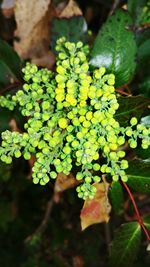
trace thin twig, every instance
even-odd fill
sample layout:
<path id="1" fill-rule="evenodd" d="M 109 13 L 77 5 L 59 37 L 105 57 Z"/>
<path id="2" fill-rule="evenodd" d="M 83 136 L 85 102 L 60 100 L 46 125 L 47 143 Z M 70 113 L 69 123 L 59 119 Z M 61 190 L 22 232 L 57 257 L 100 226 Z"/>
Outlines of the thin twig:
<path id="1" fill-rule="evenodd" d="M 130 96 L 131 96 L 131 94 L 121 90 L 122 89 L 117 88 L 119 89 L 114 90 L 117 92 L 121 94 L 121 95 Z"/>
<path id="2" fill-rule="evenodd" d="M 109 17 L 110 16 L 112 15 L 119 4 L 120 0 L 114 0 L 114 2 L 111 9 L 109 13 Z"/>
<path id="3" fill-rule="evenodd" d="M 19 82 L 16 82 L 12 84 L 9 85 L 2 90 L 1 89 L 0 95 L 2 95 L 6 93 L 8 91 L 10 91 L 17 88 L 18 90 L 18 87 L 22 86 L 22 83 L 18 81 Z"/>
<path id="4" fill-rule="evenodd" d="M 33 236 L 38 235 L 39 235 L 43 234 L 47 226 L 49 219 L 52 209 L 54 201 L 53 202 L 53 197 L 48 201 L 46 210 L 44 216 L 44 217 L 41 223 L 37 228 L 32 235 L 29 236 L 25 239 L 25 243 L 31 241 L 33 237 Z"/>
<path id="5" fill-rule="evenodd" d="M 128 193 L 131 200 L 136 213 L 137 218 L 138 222 L 143 230 L 146 236 L 148 241 L 150 241 L 150 236 L 144 224 L 144 222 L 142 216 L 141 216 L 135 201 L 133 196 L 128 186 L 125 182 L 122 182 L 123 185 Z"/>

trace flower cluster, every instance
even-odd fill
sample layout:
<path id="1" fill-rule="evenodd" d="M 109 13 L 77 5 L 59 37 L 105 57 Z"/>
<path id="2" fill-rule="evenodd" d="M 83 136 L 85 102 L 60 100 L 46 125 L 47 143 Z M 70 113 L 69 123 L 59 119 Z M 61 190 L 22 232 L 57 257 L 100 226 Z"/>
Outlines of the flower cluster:
<path id="1" fill-rule="evenodd" d="M 142 138 L 142 146 L 145 150 L 150 144 L 150 130 L 138 123 L 135 117 L 131 118 L 129 127 L 124 128 L 113 118 L 119 106 L 114 86 L 115 82 L 115 78 L 114 74 L 107 74 L 104 66 L 90 72 L 87 56 L 89 51 L 88 46 L 83 46 L 82 42 L 74 43 L 67 42 L 64 38 L 60 38 L 57 43 L 58 57 L 55 74 L 46 69 L 38 70 L 37 66 L 28 62 L 23 70 L 25 83 L 22 90 L 19 90 L 14 96 L 0 97 L 0 105 L 13 109 L 15 105 L 19 105 L 22 115 L 28 118 L 24 126 L 26 132 L 22 133 L 6 131 L 2 134 L 2 143 L 0 149 L 0 156 L 1 160 L 7 163 L 11 163 L 13 155 L 18 158 L 22 155 L 28 161 L 32 154 L 37 158 L 32 169 L 33 183 L 44 185 L 51 179 L 55 179 L 58 173 L 62 172 L 67 175 L 75 168 L 77 172 L 76 179 L 82 182 L 77 188 L 78 196 L 84 199 L 88 198 L 93 199 L 96 189 L 92 184 L 100 182 L 102 173 L 112 177 L 114 181 L 120 180 L 127 182 L 127 176 L 124 170 L 128 168 L 128 162 L 124 159 L 125 153 L 121 148 L 125 143 L 127 138 L 131 149 L 136 147 L 138 138 Z"/>

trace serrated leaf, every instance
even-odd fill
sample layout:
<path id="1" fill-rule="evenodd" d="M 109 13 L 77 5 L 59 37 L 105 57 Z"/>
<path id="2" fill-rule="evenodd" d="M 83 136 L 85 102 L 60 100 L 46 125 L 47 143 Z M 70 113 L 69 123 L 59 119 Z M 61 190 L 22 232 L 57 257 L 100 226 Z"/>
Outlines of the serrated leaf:
<path id="1" fill-rule="evenodd" d="M 115 14 L 108 18 L 106 22 L 100 30 L 95 41 L 93 49 L 91 53 L 91 58 L 90 63 L 93 67 L 97 67 L 104 66 L 109 70 L 107 71 L 114 73 L 116 77 L 116 86 L 118 87 L 129 82 L 132 78 L 134 74 L 136 65 L 135 58 L 137 50 L 136 43 L 134 39 L 134 33 L 129 30 L 129 26 L 132 24 L 132 20 L 130 16 L 127 12 L 122 10 L 117 10 Z"/>
<path id="2" fill-rule="evenodd" d="M 128 178 L 128 182 L 127 182 L 130 187 L 134 190 L 138 192 L 145 193 L 150 193 L 150 160 L 133 160 L 129 162 L 129 167 L 126 171 Z"/>
<path id="3" fill-rule="evenodd" d="M 139 248 L 141 237 L 141 229 L 140 225 L 136 222 L 130 222 L 132 223 L 128 223 L 121 226 L 116 235 L 112 243 L 111 255 L 110 260 L 110 266 L 115 267 L 128 267 L 132 266 L 133 263 L 136 258 Z"/>
<path id="4" fill-rule="evenodd" d="M 10 83 L 12 83 L 19 78 L 20 78 L 21 65 L 21 61 L 19 57 L 12 47 L 10 46 L 4 41 L 0 39 L 0 88 L 3 88 Z"/>
<path id="5" fill-rule="evenodd" d="M 133 22 L 135 26 L 139 26 L 140 24 L 141 18 L 141 14 L 144 6 L 146 5 L 147 1 L 148 0 L 128 0 L 128 10 L 130 13 L 133 19 Z"/>
<path id="6" fill-rule="evenodd" d="M 113 210 L 114 210 L 116 214 L 121 214 L 123 210 L 123 205 L 124 201 L 123 190 L 121 184 L 118 182 L 112 182 L 109 195 L 110 197 L 111 202 Z"/>
<path id="7" fill-rule="evenodd" d="M 71 18 L 60 18 L 62 19 L 57 18 L 53 19 L 52 26 L 51 45 L 54 52 L 56 52 L 55 49 L 57 39 L 58 39 L 63 36 L 66 37 L 67 40 L 73 42 L 77 42 L 80 40 L 84 42 L 87 40 L 87 24 L 83 16 L 75 16 Z"/>
<path id="8" fill-rule="evenodd" d="M 150 99 L 139 95 L 140 96 L 124 97 L 120 97 L 118 98 L 119 108 L 116 113 L 114 117 L 119 122 L 121 126 L 127 126 L 129 122 L 130 118 L 134 116 L 138 118 L 136 119 L 140 119 L 144 111 L 150 103 Z"/>

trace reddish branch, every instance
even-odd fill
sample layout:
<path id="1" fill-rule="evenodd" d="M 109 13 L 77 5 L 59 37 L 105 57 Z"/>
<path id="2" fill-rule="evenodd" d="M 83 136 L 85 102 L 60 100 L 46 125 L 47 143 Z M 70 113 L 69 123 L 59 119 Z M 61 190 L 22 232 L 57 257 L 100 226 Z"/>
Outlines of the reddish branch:
<path id="1" fill-rule="evenodd" d="M 150 236 L 144 224 L 143 218 L 141 216 L 137 206 L 134 198 L 133 195 L 128 186 L 125 182 L 122 182 L 123 185 L 128 193 L 129 196 L 132 202 L 133 206 L 134 207 L 138 222 L 143 230 L 146 236 L 148 241 L 150 241 Z"/>
<path id="2" fill-rule="evenodd" d="M 6 93 L 7 91 L 11 91 L 15 89 L 18 89 L 18 87 L 22 86 L 22 83 L 18 81 L 17 83 L 17 81 L 14 83 L 9 85 L 2 90 L 1 89 L 0 95 L 2 95 Z"/>

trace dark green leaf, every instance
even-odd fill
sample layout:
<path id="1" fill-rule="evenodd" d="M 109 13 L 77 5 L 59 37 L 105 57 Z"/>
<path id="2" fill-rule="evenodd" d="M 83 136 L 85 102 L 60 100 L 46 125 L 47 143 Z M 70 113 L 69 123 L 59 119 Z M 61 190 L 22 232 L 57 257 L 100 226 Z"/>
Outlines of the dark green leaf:
<path id="1" fill-rule="evenodd" d="M 146 30 L 136 32 L 136 40 L 138 47 L 142 44 L 147 40 L 150 39 L 150 28 L 149 28 L 145 29 Z"/>
<path id="2" fill-rule="evenodd" d="M 139 26 L 141 21 L 141 14 L 144 6 L 146 5 L 147 1 L 148 0 L 128 0 L 128 9 L 133 19 L 134 24 L 135 26 Z"/>
<path id="3" fill-rule="evenodd" d="M 150 39 L 147 39 L 146 41 L 141 44 L 138 48 L 138 59 L 139 63 L 148 62 L 148 61 L 150 57 Z"/>
<path id="4" fill-rule="evenodd" d="M 150 146 L 148 149 L 136 148 L 135 151 L 138 158 L 143 159 L 150 159 Z"/>
<path id="5" fill-rule="evenodd" d="M 130 223 L 129 223 L 122 225 L 116 234 L 116 235 L 112 243 L 112 248 L 110 262 L 112 267 L 131 267 L 137 255 L 140 243 L 141 235 L 141 229 L 140 225 L 136 222 L 132 222 Z"/>
<path id="6" fill-rule="evenodd" d="M 3 88 L 7 85 L 20 78 L 21 62 L 20 58 L 19 57 L 12 47 L 10 46 L 4 41 L 0 39 L 0 88 Z"/>
<path id="7" fill-rule="evenodd" d="M 118 182 L 112 182 L 112 183 L 109 195 L 111 200 L 112 206 L 116 214 L 121 214 L 123 210 L 123 206 L 124 200 L 123 192 L 121 184 Z"/>
<path id="8" fill-rule="evenodd" d="M 143 83 L 142 81 L 139 85 L 139 89 L 140 93 L 144 95 L 145 96 L 150 97 L 150 77 L 147 77 L 147 79 L 144 75 L 144 78 Z"/>
<path id="9" fill-rule="evenodd" d="M 67 40 L 73 42 L 77 42 L 80 40 L 84 42 L 87 40 L 87 24 L 83 16 L 75 16 L 67 19 L 65 18 L 58 19 L 58 18 L 53 19 L 52 28 L 51 41 L 51 45 L 54 52 L 56 52 L 55 49 L 57 39 L 58 39 L 63 36 L 66 37 Z"/>
<path id="10" fill-rule="evenodd" d="M 7 182 L 11 177 L 11 172 L 12 166 L 10 165 L 8 165 L 0 161 L 0 182 L 3 181 L 3 182 Z"/>
<path id="11" fill-rule="evenodd" d="M 1 108 L 0 106 L 0 132 L 2 132 L 9 128 L 9 122 L 12 116 L 12 112 L 5 108 Z"/>
<path id="12" fill-rule="evenodd" d="M 140 119 L 144 111 L 150 103 L 150 99 L 139 95 L 140 96 L 124 97 L 120 97 L 118 98 L 119 108 L 116 113 L 115 115 L 115 119 L 119 122 L 121 126 L 127 126 L 129 122 L 130 118 L 134 116 L 138 118 L 136 119 Z"/>
<path id="13" fill-rule="evenodd" d="M 134 39 L 134 33 L 129 30 L 129 26 L 132 24 L 132 20 L 129 14 L 122 10 L 118 10 L 115 14 L 108 18 L 108 19 L 99 32 L 95 41 L 91 56 L 90 64 L 95 67 L 105 66 L 108 70 L 116 75 L 116 85 L 117 87 L 127 83 L 131 80 L 134 74 L 136 65 L 135 61 L 135 57 L 137 50 L 136 43 Z"/>
<path id="14" fill-rule="evenodd" d="M 138 192 L 145 193 L 150 193 L 150 160 L 133 160 L 129 162 L 129 167 L 126 171 L 128 178 L 128 182 L 127 182 L 130 187 L 134 190 Z"/>

